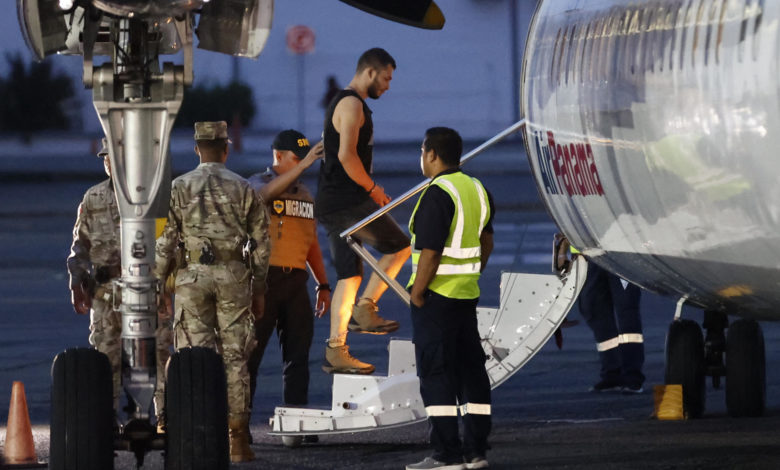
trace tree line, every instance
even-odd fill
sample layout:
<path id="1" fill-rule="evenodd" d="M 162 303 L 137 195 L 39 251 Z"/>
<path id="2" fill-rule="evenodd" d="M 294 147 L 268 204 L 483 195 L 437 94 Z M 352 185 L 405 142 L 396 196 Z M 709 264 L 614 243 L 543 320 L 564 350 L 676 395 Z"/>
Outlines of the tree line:
<path id="1" fill-rule="evenodd" d="M 80 113 L 80 104 L 74 103 L 75 91 L 72 77 L 54 68 L 50 59 L 37 62 L 26 62 L 20 54 L 6 54 L 7 74 L 0 76 L 0 133 L 15 134 L 28 141 L 35 133 L 52 130 L 69 130 L 73 128 L 72 115 Z M 185 90 L 183 103 L 174 126 L 192 128 L 194 122 L 206 120 L 226 120 L 231 127 L 238 121 L 243 128 L 250 125 L 257 111 L 254 102 L 251 88 L 243 82 L 235 81 L 227 85 L 199 86 Z"/>

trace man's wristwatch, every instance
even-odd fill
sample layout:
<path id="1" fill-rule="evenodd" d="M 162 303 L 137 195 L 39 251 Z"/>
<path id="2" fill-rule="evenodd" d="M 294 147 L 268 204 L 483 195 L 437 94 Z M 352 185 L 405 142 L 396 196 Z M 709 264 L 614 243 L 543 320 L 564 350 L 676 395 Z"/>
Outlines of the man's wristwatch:
<path id="1" fill-rule="evenodd" d="M 315 288 L 315 292 L 320 292 L 318 291 L 324 290 L 331 291 L 330 285 L 328 283 L 324 283 L 322 284 L 318 284 Z"/>

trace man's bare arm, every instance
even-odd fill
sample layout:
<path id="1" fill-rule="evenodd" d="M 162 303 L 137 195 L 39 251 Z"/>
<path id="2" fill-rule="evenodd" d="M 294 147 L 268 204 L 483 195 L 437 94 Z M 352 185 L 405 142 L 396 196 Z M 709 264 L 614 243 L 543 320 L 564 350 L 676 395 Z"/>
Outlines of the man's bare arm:
<path id="1" fill-rule="evenodd" d="M 481 263 L 480 272 L 483 272 L 487 264 L 489 257 L 493 250 L 494 244 L 494 240 L 493 233 L 489 233 L 484 230 L 480 236 L 481 253 L 480 257 L 481 259 Z"/>
<path id="2" fill-rule="evenodd" d="M 350 178 L 368 192 L 371 198 L 381 206 L 387 204 L 390 199 L 385 193 L 383 188 L 375 183 L 365 170 L 357 153 L 357 146 L 360 129 L 365 122 L 365 118 L 360 100 L 352 96 L 348 96 L 341 100 L 334 111 L 333 120 L 334 128 L 338 131 L 340 136 L 338 157 L 345 171 Z"/>

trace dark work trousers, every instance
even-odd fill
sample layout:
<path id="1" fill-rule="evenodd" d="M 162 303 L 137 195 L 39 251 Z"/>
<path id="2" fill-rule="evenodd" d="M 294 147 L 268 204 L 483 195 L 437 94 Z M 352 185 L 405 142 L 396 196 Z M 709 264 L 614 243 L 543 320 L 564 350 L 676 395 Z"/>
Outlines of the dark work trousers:
<path id="1" fill-rule="evenodd" d="M 469 404 L 491 404 L 490 382 L 485 367 L 486 357 L 480 343 L 476 314 L 477 299 L 469 300 L 453 299 L 428 291 L 425 296 L 425 304 L 421 309 L 411 304 L 411 312 L 417 369 L 420 380 L 420 392 L 425 406 L 451 406 Z M 476 455 L 484 456 L 488 448 L 487 439 L 491 429 L 491 415 L 466 413 L 463 417 L 464 437 L 462 446 L 459 440 L 458 416 L 429 416 L 429 434 L 434 453 L 433 457 L 444 462 L 462 462 L 463 456 L 472 457 Z"/>
<path id="2" fill-rule="evenodd" d="M 250 378 L 250 408 L 253 403 L 256 388 L 258 368 L 262 360 L 265 348 L 274 329 L 276 329 L 282 354 L 283 374 L 283 397 L 285 405 L 304 405 L 308 403 L 309 369 L 308 365 L 309 353 L 313 335 L 313 310 L 307 290 L 308 273 L 301 269 L 288 269 L 270 265 L 268 273 L 264 315 L 260 320 L 255 322 L 255 331 L 258 344 L 250 356 L 248 363 Z"/>
<path id="3" fill-rule="evenodd" d="M 641 290 L 630 282 L 624 289 L 620 278 L 601 268 L 593 262 L 588 262 L 587 278 L 578 299 L 579 310 L 592 331 L 599 348 L 599 354 L 601 365 L 601 380 L 627 386 L 641 386 L 645 378 L 642 372 L 644 360 L 644 345 L 641 341 L 642 327 L 639 309 Z"/>

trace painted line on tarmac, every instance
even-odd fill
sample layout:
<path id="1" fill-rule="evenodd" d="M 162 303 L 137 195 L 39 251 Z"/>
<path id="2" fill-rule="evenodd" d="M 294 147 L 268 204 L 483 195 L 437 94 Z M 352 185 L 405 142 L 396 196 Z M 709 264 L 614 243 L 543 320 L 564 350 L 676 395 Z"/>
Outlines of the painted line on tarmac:
<path id="1" fill-rule="evenodd" d="M 604 422 L 621 421 L 626 420 L 623 418 L 616 417 L 614 418 L 608 418 L 586 419 L 559 419 L 541 420 L 529 421 L 533 423 L 553 424 L 557 424 L 561 423 L 566 424 L 587 424 Z"/>

